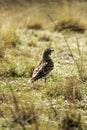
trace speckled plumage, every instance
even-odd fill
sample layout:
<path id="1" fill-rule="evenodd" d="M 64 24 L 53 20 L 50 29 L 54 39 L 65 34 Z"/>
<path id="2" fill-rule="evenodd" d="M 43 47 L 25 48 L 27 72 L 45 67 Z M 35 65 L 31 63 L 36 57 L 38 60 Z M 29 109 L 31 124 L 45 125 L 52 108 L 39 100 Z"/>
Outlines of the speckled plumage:
<path id="1" fill-rule="evenodd" d="M 52 51 L 54 51 L 50 49 L 46 49 L 44 52 L 41 60 L 34 70 L 32 76 L 31 80 L 29 81 L 34 82 L 37 80 L 45 77 L 53 70 L 54 66 L 54 64 L 51 58 L 50 57 Z"/>

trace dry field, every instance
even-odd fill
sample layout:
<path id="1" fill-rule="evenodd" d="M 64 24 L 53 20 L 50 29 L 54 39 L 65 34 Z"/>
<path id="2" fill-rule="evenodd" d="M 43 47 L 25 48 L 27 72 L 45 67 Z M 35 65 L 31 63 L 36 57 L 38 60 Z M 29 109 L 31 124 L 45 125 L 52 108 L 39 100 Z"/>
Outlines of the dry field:
<path id="1" fill-rule="evenodd" d="M 87 130 L 87 55 L 87 1 L 78 1 L 46 2 L 29 2 L 23 0 L 22 2 L 11 4 L 13 3 L 5 3 L 0 1 L 0 63 L 0 130 Z M 34 83 L 28 83 L 28 81 L 31 77 L 33 71 L 38 62 L 41 58 L 43 52 L 46 48 L 50 48 L 54 49 L 54 53 L 52 54 L 52 58 L 54 62 L 54 69 L 47 80 L 46 84 L 44 83 L 44 79 L 39 80 Z"/>

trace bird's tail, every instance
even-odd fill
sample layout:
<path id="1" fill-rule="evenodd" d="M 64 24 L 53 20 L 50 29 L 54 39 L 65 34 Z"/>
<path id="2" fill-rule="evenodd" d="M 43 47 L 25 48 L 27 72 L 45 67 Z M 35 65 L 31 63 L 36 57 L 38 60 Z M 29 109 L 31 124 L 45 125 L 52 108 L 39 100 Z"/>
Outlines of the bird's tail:
<path id="1" fill-rule="evenodd" d="M 34 79 L 32 78 L 28 80 L 28 83 L 33 83 L 34 81 Z"/>

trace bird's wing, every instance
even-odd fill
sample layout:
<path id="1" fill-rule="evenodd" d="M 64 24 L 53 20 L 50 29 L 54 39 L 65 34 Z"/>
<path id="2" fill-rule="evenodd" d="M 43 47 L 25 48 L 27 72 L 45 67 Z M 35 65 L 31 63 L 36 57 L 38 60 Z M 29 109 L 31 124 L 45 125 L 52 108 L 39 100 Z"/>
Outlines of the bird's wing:
<path id="1" fill-rule="evenodd" d="M 36 67 L 33 72 L 32 78 L 33 78 L 38 75 L 38 74 L 47 64 L 47 62 L 43 60 L 40 62 L 39 63 Z"/>

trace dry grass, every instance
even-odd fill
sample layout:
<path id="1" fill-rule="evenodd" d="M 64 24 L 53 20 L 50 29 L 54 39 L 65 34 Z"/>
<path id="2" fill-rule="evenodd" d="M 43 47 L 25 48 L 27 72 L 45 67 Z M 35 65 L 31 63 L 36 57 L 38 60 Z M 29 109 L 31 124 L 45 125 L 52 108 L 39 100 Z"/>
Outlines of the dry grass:
<path id="1" fill-rule="evenodd" d="M 84 33 L 86 30 L 86 29 L 85 25 L 80 23 L 80 21 L 73 21 L 73 19 L 65 19 L 67 20 L 59 21 L 59 24 L 58 22 L 54 28 L 54 30 L 59 31 L 59 32 L 62 31 L 71 31 L 80 33 Z"/>
<path id="2" fill-rule="evenodd" d="M 80 113 L 80 112 L 75 113 L 75 111 L 73 110 L 69 111 L 66 111 L 62 118 L 62 122 L 61 120 L 62 124 L 61 122 L 61 128 L 59 129 L 64 130 L 69 130 L 67 129 L 72 130 L 76 130 L 74 129 L 82 130 L 83 129 L 82 126 L 83 121 L 82 123 L 82 117 Z"/>
<path id="3" fill-rule="evenodd" d="M 41 24 L 40 23 L 36 23 L 32 25 L 27 25 L 28 30 L 29 29 L 42 30 L 43 29 Z"/>
<path id="4" fill-rule="evenodd" d="M 29 129 L 36 130 L 68 130 L 66 129 L 73 130 L 86 130 L 87 126 L 87 102 L 87 77 L 86 73 L 87 67 L 86 57 L 87 53 L 86 49 L 87 45 L 86 43 L 87 39 L 85 29 L 86 31 L 86 12 L 85 14 L 86 6 L 84 2 L 82 6 L 77 1 L 75 5 L 72 1 L 72 3 L 66 3 L 62 4 L 62 7 L 58 5 L 53 2 L 49 4 L 49 11 L 48 9 L 48 5 L 45 6 L 46 11 L 42 11 L 43 4 L 37 4 L 27 7 L 23 9 L 17 8 L 18 12 L 8 10 L 7 13 L 4 9 L 0 18 L 0 43 L 1 41 L 0 48 L 0 129 L 5 129 L 3 130 L 9 129 L 14 130 L 12 129 L 29 130 Z M 54 69 L 52 73 L 49 77 L 46 84 L 44 83 L 43 79 L 36 82 L 33 84 L 27 82 L 31 77 L 33 71 L 38 62 L 41 58 L 44 49 L 48 48 L 46 47 L 51 47 L 56 51 L 52 54 L 52 58 L 54 62 Z M 79 29 L 82 27 L 84 33 L 79 34 L 77 30 L 78 40 L 73 33 L 66 35 L 64 32 L 64 35 L 55 31 L 52 31 L 53 26 L 51 21 L 49 20 L 48 15 L 52 12 L 52 18 L 61 24 L 57 25 L 62 28 L 63 21 L 65 27 L 67 24 L 67 28 L 72 25 L 75 29 Z M 79 11 L 83 9 L 84 6 L 83 15 L 80 15 Z M 50 30 L 43 30 L 44 26 L 46 28 L 50 28 Z"/>
<path id="5" fill-rule="evenodd" d="M 66 81 L 65 85 L 67 86 L 64 86 L 64 91 L 65 99 L 75 102 L 75 100 L 80 100 L 78 101 L 82 100 L 82 95 L 80 86 L 80 82 L 76 79 L 77 78 L 72 76 L 70 77 L 71 76 L 67 77 L 66 76 L 66 80 L 65 83 Z"/>

